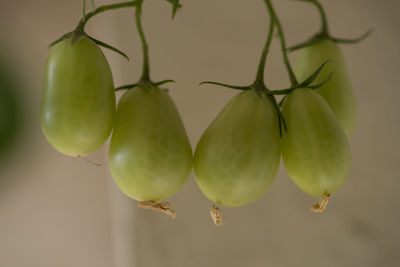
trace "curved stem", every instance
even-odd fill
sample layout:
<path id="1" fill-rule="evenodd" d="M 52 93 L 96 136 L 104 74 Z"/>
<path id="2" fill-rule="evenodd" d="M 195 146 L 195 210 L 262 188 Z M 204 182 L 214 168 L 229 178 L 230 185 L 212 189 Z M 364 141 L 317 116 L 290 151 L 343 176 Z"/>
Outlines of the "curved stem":
<path id="1" fill-rule="evenodd" d="M 329 35 L 328 28 L 328 26 L 326 14 L 321 4 L 316 0 L 311 0 L 310 2 L 314 4 L 317 8 L 320 14 L 321 20 L 321 33 L 325 35 Z"/>
<path id="2" fill-rule="evenodd" d="M 142 45 L 143 57 L 143 66 L 142 75 L 140 79 L 141 82 L 149 82 L 150 80 L 150 76 L 149 55 L 149 50 L 148 46 L 143 29 L 141 19 L 142 9 L 142 5 L 144 0 L 137 0 L 136 12 L 135 13 L 137 30 L 141 40 Z"/>
<path id="3" fill-rule="evenodd" d="M 274 30 L 274 20 L 272 16 L 270 16 L 270 22 L 268 35 L 267 40 L 263 49 L 262 53 L 258 67 L 256 78 L 256 82 L 264 82 L 264 78 L 265 66 L 267 57 L 272 39 Z"/>
<path id="4" fill-rule="evenodd" d="M 83 17 L 80 21 L 77 27 L 77 29 L 84 30 L 84 28 L 86 24 L 90 19 L 96 15 L 104 12 L 110 10 L 128 7 L 132 7 L 137 5 L 137 1 L 127 1 L 129 2 L 124 2 L 115 4 L 105 5 L 99 7 L 83 16 Z"/>
<path id="5" fill-rule="evenodd" d="M 334 42 L 342 44 L 355 44 L 360 42 L 367 38 L 373 32 L 373 28 L 369 30 L 362 35 L 356 38 L 351 38 L 349 39 L 332 37 L 329 32 L 328 27 L 326 14 L 321 4 L 316 0 L 296 0 L 298 1 L 309 2 L 315 5 L 320 13 L 321 21 L 321 31 L 316 34 L 312 37 L 305 41 L 299 44 L 289 47 L 288 50 L 290 52 L 306 47 L 310 46 L 318 42 L 322 39 L 328 38 Z"/>
<path id="6" fill-rule="evenodd" d="M 281 43 L 281 48 L 283 56 L 284 63 L 290 78 L 292 87 L 297 86 L 298 82 L 289 61 L 287 52 L 286 47 L 286 43 L 283 31 L 279 20 L 277 16 L 270 0 L 265 0 L 267 6 L 270 14 L 271 16 L 274 20 L 277 28 Z"/>

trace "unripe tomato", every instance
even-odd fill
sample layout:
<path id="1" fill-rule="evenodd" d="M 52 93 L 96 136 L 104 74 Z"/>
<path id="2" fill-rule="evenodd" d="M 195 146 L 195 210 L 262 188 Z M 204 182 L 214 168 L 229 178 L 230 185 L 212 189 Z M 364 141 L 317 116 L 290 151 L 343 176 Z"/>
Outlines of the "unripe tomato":
<path id="1" fill-rule="evenodd" d="M 317 90 L 328 103 L 336 115 L 340 124 L 348 137 L 350 137 L 356 125 L 356 106 L 354 94 L 348 74 L 344 58 L 339 46 L 334 42 L 326 38 L 302 49 L 298 56 L 295 67 L 295 73 L 299 80 L 304 80 L 324 62 L 328 60 L 332 60 L 334 64 L 328 64 L 322 71 L 315 83 L 323 82 L 330 74 L 334 70 L 333 75 L 330 81 Z"/>
<path id="2" fill-rule="evenodd" d="M 120 190 L 130 197 L 140 201 L 160 201 L 174 194 L 182 187 L 189 177 L 192 167 L 192 150 L 182 121 L 174 102 L 165 90 L 155 87 L 136 87 L 126 92 L 122 97 L 117 108 L 115 128 L 112 135 L 109 153 L 109 161 L 112 174 L 116 183 Z"/>
<path id="3" fill-rule="evenodd" d="M 343 184 L 348 176 L 350 165 L 350 151 L 347 138 L 332 110 L 323 98 L 318 94 L 310 89 L 299 88 L 289 94 L 284 104 L 282 112 L 287 124 L 287 132 L 283 134 L 282 143 L 282 156 L 285 167 L 294 183 L 304 191 L 310 195 L 317 196 L 330 195 L 339 189 Z"/>
<path id="4" fill-rule="evenodd" d="M 259 198 L 268 188 L 276 176 L 280 160 L 280 140 L 277 114 L 271 99 L 262 92 L 260 98 L 251 89 L 237 95 L 226 105 L 203 134 L 196 148 L 194 159 L 194 169 L 198 185 L 204 194 L 213 202 L 220 205 L 234 207 L 245 205 Z"/>
<path id="5" fill-rule="evenodd" d="M 66 155 L 77 156 L 88 154 L 100 148 L 105 142 L 111 133 L 115 111 L 115 95 L 112 74 L 108 63 L 100 48 L 91 40 L 82 35 L 78 40 L 72 42 L 72 37 L 55 44 L 51 49 L 46 62 L 44 84 L 41 107 L 41 124 L 44 135 L 53 147 Z"/>

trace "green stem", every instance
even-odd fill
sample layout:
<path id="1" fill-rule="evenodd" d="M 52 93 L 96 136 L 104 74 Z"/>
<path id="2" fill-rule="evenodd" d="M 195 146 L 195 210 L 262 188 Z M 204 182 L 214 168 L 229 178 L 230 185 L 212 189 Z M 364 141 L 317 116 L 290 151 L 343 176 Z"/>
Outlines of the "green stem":
<path id="1" fill-rule="evenodd" d="M 115 4 L 105 5 L 99 7 L 83 16 L 83 17 L 80 21 L 77 27 L 78 30 L 82 30 L 83 31 L 86 24 L 90 19 L 96 15 L 104 12 L 110 10 L 128 7 L 132 7 L 136 6 L 138 1 L 127 1 L 129 2 L 124 2 Z"/>
<path id="2" fill-rule="evenodd" d="M 265 0 L 268 9 L 271 16 L 274 20 L 277 28 L 281 43 L 281 48 L 283 56 L 284 63 L 290 78 L 291 83 L 292 87 L 298 86 L 298 82 L 295 75 L 293 70 L 290 64 L 286 47 L 286 43 L 283 31 L 279 20 L 277 16 L 270 0 Z"/>
<path id="3" fill-rule="evenodd" d="M 272 39 L 274 30 L 274 20 L 272 16 L 270 16 L 270 22 L 268 36 L 264 47 L 262 53 L 259 63 L 257 72 L 256 77 L 256 83 L 259 82 L 265 83 L 264 82 L 264 78 L 265 66 L 267 57 Z"/>
<path id="4" fill-rule="evenodd" d="M 82 17 L 85 17 L 86 13 L 86 0 L 83 0 L 82 2 L 83 6 L 82 11 L 83 15 L 82 13 Z"/>
<path id="5" fill-rule="evenodd" d="M 289 47 L 288 50 L 290 52 L 306 47 L 310 46 L 318 42 L 322 39 L 329 39 L 334 42 L 342 44 L 355 44 L 360 42 L 365 39 L 372 33 L 373 29 L 371 29 L 359 37 L 355 38 L 345 39 L 347 38 L 337 38 L 330 35 L 328 28 L 327 17 L 322 5 L 316 0 L 297 0 L 300 1 L 307 2 L 313 4 L 318 10 L 320 14 L 321 22 L 321 30 L 316 34 L 307 40 L 303 42 L 293 46 Z"/>
<path id="6" fill-rule="evenodd" d="M 316 0 L 311 0 L 310 2 L 314 4 L 317 8 L 320 14 L 321 20 L 321 34 L 326 35 L 324 36 L 329 36 L 328 26 L 326 13 L 325 12 L 321 4 Z"/>
<path id="7" fill-rule="evenodd" d="M 135 13 L 137 30 L 141 40 L 142 45 L 143 57 L 143 66 L 142 75 L 140 79 L 141 82 L 150 82 L 150 75 L 149 54 L 149 50 L 148 46 L 143 29 L 141 19 L 142 9 L 142 5 L 144 0 L 137 0 L 136 12 Z"/>

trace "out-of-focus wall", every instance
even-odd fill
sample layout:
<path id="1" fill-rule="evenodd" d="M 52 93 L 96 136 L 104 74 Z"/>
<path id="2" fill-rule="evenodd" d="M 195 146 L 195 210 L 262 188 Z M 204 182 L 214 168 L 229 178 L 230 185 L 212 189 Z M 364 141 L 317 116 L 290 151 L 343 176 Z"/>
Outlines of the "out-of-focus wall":
<path id="1" fill-rule="evenodd" d="M 332 199 L 326 212 L 322 215 L 310 214 L 308 206 L 318 200 L 300 191 L 291 181 L 282 167 L 274 183 L 261 199 L 245 207 L 222 210 L 226 218 L 224 227 L 216 228 L 209 219 L 210 203 L 197 188 L 193 178 L 170 200 L 177 205 L 178 218 L 174 221 L 164 215 L 136 209 L 136 202 L 128 199 L 114 185 L 107 166 L 107 145 L 88 158 L 104 165 L 98 168 L 84 160 L 67 157 L 55 151 L 46 141 L 41 133 L 39 122 L 39 112 L 43 71 L 49 43 L 74 27 L 81 15 L 81 1 L 44 0 L 32 1 L 0 0 L 1 63 L 10 62 L 19 87 L 19 100 L 21 113 L 19 138 L 0 164 L 0 267 L 93 266 L 139 267 L 168 266 L 275 266 L 342 266 L 397 266 L 399 261 L 400 216 L 397 210 L 399 181 L 399 105 L 398 70 L 400 37 L 398 33 L 400 2 L 395 0 L 321 1 L 326 8 L 332 33 L 341 37 L 357 36 L 371 27 L 376 29 L 370 38 L 358 45 L 342 46 L 358 101 L 358 125 L 352 140 L 352 167 L 350 179 Z M 262 1 L 224 0 L 182 1 L 184 8 L 179 11 L 174 21 L 170 20 L 170 7 L 166 1 L 147 0 L 144 6 L 144 26 L 150 44 L 152 75 L 155 79 L 173 78 L 178 82 L 169 86 L 171 95 L 179 108 L 193 147 L 202 133 L 219 111 L 236 92 L 212 86 L 197 87 L 201 80 L 214 80 L 244 85 L 253 79 L 268 25 L 267 11 Z M 87 32 L 129 53 L 130 62 L 109 51 L 104 51 L 113 69 L 115 84 L 120 85 L 136 81 L 140 72 L 141 53 L 133 19 L 133 10 L 121 10 L 100 15 L 88 24 Z M 306 39 L 319 28 L 318 14 L 312 6 L 305 3 L 274 0 L 290 45 Z M 268 86 L 276 90 L 287 85 L 288 79 L 282 63 L 278 42 L 275 38 L 266 71 Z M 116 1 L 96 0 L 97 5 Z"/>

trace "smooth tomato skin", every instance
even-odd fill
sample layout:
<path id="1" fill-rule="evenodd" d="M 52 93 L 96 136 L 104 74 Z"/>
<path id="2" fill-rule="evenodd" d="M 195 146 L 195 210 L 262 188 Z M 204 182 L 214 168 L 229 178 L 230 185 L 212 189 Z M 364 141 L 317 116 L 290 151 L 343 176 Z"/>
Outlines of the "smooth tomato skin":
<path id="1" fill-rule="evenodd" d="M 211 201 L 222 206 L 233 207 L 242 206 L 254 201 L 264 194 L 276 176 L 280 160 L 280 141 L 278 120 L 276 111 L 270 98 L 263 94 L 262 98 L 258 97 L 253 91 L 249 90 L 238 94 L 226 105 L 202 135 L 196 147 L 194 158 L 194 169 L 197 183 L 201 190 Z"/>
<path id="2" fill-rule="evenodd" d="M 330 81 L 320 88 L 316 90 L 328 103 L 333 110 L 347 136 L 350 137 L 353 132 L 356 125 L 356 102 L 350 79 L 347 71 L 345 61 L 342 53 L 338 45 L 334 42 L 328 39 L 324 39 L 318 42 L 300 50 L 296 63 L 294 71 L 300 81 L 304 80 L 324 62 L 330 60 L 333 62 L 324 67 L 320 75 L 315 82 L 316 83 L 324 81 L 330 74 L 333 70 L 333 75 Z"/>
<path id="3" fill-rule="evenodd" d="M 287 124 L 287 132 L 283 134 L 282 143 L 282 156 L 285 167 L 294 183 L 304 191 L 309 194 L 315 196 L 321 196 L 325 194 L 331 194 L 337 191 L 347 179 L 350 167 L 350 150 L 347 138 L 332 110 L 323 98 L 317 93 L 310 89 L 299 88 L 289 94 L 284 104 L 282 112 Z"/>
<path id="4" fill-rule="evenodd" d="M 88 154 L 100 148 L 106 141 L 111 133 L 115 112 L 115 97 L 113 81 L 111 70 L 107 61 L 101 50 L 93 41 L 86 37 L 81 37 L 73 44 L 71 38 L 66 39 L 54 45 L 51 49 L 46 62 L 41 108 L 41 127 L 46 138 L 53 147 L 60 152 L 72 156 L 79 156 Z"/>
<path id="5" fill-rule="evenodd" d="M 171 196 L 181 188 L 190 176 L 193 158 L 192 149 L 178 111 L 172 99 L 166 91 L 157 87 L 145 88 L 138 87 L 129 90 L 122 97 L 118 105 L 117 110 L 115 127 L 112 135 L 109 153 L 109 164 L 115 182 L 122 192 L 134 199 L 140 201 L 160 201 Z"/>

